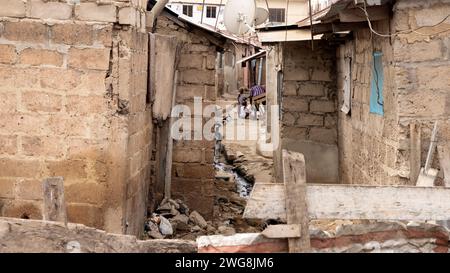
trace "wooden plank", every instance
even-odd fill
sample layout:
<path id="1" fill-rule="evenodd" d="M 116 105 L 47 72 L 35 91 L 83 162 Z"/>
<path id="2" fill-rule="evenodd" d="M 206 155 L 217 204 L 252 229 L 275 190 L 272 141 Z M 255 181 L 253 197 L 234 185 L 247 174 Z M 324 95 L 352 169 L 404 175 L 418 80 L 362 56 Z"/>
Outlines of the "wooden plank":
<path id="1" fill-rule="evenodd" d="M 420 124 L 415 123 L 411 123 L 410 126 L 410 179 L 411 185 L 416 185 L 417 179 L 418 179 L 421 167 L 421 129 Z"/>
<path id="2" fill-rule="evenodd" d="M 172 136 L 170 132 L 174 122 L 175 117 L 170 117 L 169 120 L 169 132 L 167 136 L 168 137 L 167 144 L 166 166 L 165 167 L 165 185 L 164 198 L 167 200 L 171 198 L 171 191 L 172 169 L 172 164 L 173 144 L 173 140 Z M 175 105 L 177 88 L 178 76 L 179 71 L 175 69 L 174 76 L 174 81 L 172 93 L 172 98 L 171 109 L 173 109 Z"/>
<path id="3" fill-rule="evenodd" d="M 44 195 L 43 202 L 44 200 L 43 212 L 43 216 L 44 220 L 49 221 L 57 221 L 62 222 L 67 226 L 67 217 L 65 200 L 64 195 L 64 183 L 63 177 L 52 177 L 44 179 L 43 184 L 43 191 Z"/>
<path id="4" fill-rule="evenodd" d="M 359 8 L 355 8 L 351 9 L 345 9 L 339 12 L 339 16 L 340 22 L 362 22 L 367 21 L 367 18 L 363 10 Z M 375 21 L 384 20 L 389 18 L 389 7 L 387 6 L 375 6 L 373 7 L 367 7 L 367 12 L 371 21 Z"/>
<path id="5" fill-rule="evenodd" d="M 439 161 L 444 174 L 444 180 L 446 187 L 450 187 L 450 143 L 444 143 L 438 145 L 438 149 Z"/>
<path id="6" fill-rule="evenodd" d="M 297 238 L 288 238 L 289 252 L 292 253 L 306 252 L 310 250 L 309 224 L 309 220 L 306 197 L 306 175 L 305 160 L 303 154 L 286 150 L 282 150 L 283 164 L 283 177 L 285 189 L 286 216 L 287 224 L 301 225 L 301 237 Z"/>
<path id="7" fill-rule="evenodd" d="M 368 219 L 391 220 L 411 220 L 415 221 L 436 220 L 450 220 L 450 188 L 436 187 L 396 186 L 373 186 L 351 185 L 335 185 L 307 184 L 307 205 L 310 219 Z M 264 184 L 256 183 L 249 198 L 244 213 L 244 218 L 275 219 L 286 220 L 284 185 L 275 183 L 268 183 Z"/>
<path id="8" fill-rule="evenodd" d="M 301 236 L 301 226 L 296 224 L 286 225 L 280 224 L 278 225 L 270 225 L 265 229 L 263 230 L 261 234 L 267 238 L 300 238 Z"/>

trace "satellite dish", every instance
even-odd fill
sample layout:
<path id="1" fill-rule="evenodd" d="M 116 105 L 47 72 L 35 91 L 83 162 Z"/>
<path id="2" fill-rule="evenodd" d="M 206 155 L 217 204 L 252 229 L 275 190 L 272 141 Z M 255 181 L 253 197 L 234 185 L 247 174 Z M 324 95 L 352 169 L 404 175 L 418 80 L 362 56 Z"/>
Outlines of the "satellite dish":
<path id="1" fill-rule="evenodd" d="M 256 5 L 255 0 L 228 0 L 225 6 L 224 13 L 224 24 L 227 30 L 237 35 L 241 35 L 246 33 L 250 30 L 253 30 L 251 25 L 255 19 Z"/>
<path id="2" fill-rule="evenodd" d="M 255 22 L 255 26 L 259 25 L 263 23 L 267 20 L 269 16 L 269 11 L 264 8 L 259 7 L 257 8 L 256 9 L 256 13 L 254 21 Z"/>

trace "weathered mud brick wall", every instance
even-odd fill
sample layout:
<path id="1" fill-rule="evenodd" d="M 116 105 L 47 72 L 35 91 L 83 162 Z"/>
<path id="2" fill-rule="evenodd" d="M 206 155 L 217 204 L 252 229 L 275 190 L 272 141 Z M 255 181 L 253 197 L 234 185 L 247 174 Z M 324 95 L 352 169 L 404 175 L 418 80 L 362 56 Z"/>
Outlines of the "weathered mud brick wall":
<path id="1" fill-rule="evenodd" d="M 308 183 L 338 183 L 338 175 L 337 126 L 337 99 L 335 69 L 335 49 L 323 43 L 316 43 L 313 51 L 310 42 L 291 42 L 286 44 L 284 51 L 285 69 L 283 81 L 282 104 L 282 118 L 281 135 L 282 147 L 303 153 L 306 159 L 307 179 Z"/>
<path id="2" fill-rule="evenodd" d="M 375 35 L 371 36 L 370 30 L 366 28 L 355 31 L 353 41 L 349 41 L 338 50 L 339 98 L 341 109 L 343 100 L 343 81 L 344 77 L 343 64 L 345 57 L 351 58 L 351 111 L 349 115 L 339 110 L 339 138 L 341 183 L 367 184 L 405 184 L 402 163 L 397 161 L 398 133 L 397 122 L 397 96 L 395 91 L 393 70 L 391 65 L 393 60 L 392 49 L 389 39 L 379 37 Z M 384 75 L 383 96 L 383 115 L 370 113 L 370 98 L 373 61 L 372 55 L 374 50 L 383 52 L 382 58 Z M 374 22 L 373 27 L 381 33 L 389 33 L 389 20 Z"/>
<path id="3" fill-rule="evenodd" d="M 207 119 L 203 118 L 202 113 L 206 106 L 212 104 L 216 99 L 216 61 L 217 51 L 216 47 L 207 37 L 208 33 L 181 22 L 172 20 L 164 16 L 159 16 L 157 20 L 156 33 L 176 36 L 183 45 L 178 66 L 179 73 L 177 87 L 176 104 L 187 105 L 191 110 L 191 116 L 200 120 L 200 123 L 204 125 Z M 211 218 L 213 211 L 213 181 L 215 172 L 213 164 L 214 158 L 214 141 L 205 139 L 195 140 L 194 135 L 202 132 L 195 132 L 194 123 L 192 122 L 191 140 L 175 141 L 173 146 L 172 185 L 172 197 L 185 201 L 191 210 L 197 210 L 206 218 Z M 194 97 L 202 97 L 202 109 L 194 109 Z"/>
<path id="4" fill-rule="evenodd" d="M 397 156 L 406 161 L 415 155 L 409 154 L 409 149 L 405 148 L 410 139 L 409 129 L 411 124 L 415 124 L 421 127 L 422 142 L 421 157 L 421 166 L 425 164 L 432 127 L 435 120 L 439 120 L 438 135 L 438 146 L 450 142 L 450 26 L 450 17 L 443 21 L 450 13 L 450 2 L 441 0 L 419 1 L 403 0 L 394 5 L 393 28 L 397 32 L 422 27 L 416 32 L 406 32 L 395 37 L 393 44 L 395 78 L 398 92 L 398 111 L 400 142 Z M 415 181 L 414 172 L 409 173 L 409 164 L 405 166 L 409 179 Z M 440 168 L 436 154 L 433 168 Z M 439 177 L 437 183 L 443 183 Z"/>
<path id="5" fill-rule="evenodd" d="M 448 21 L 436 27 L 426 27 L 418 31 L 423 34 L 443 33 L 430 36 L 418 34 L 407 30 L 439 23 L 448 15 L 450 4 L 439 1 L 406 1 L 399 1 L 393 6 L 394 16 L 389 20 L 374 22 L 373 26 L 378 33 L 404 32 L 391 38 L 386 38 L 373 35 L 373 42 L 368 28 L 355 31 L 354 40 L 348 42 L 338 50 L 338 70 L 339 102 L 343 102 L 343 63 L 346 56 L 352 57 L 351 74 L 352 101 L 351 106 L 351 116 L 339 111 L 339 139 L 341 179 L 343 183 L 368 184 L 415 184 L 417 176 L 412 175 L 411 166 L 410 125 L 415 124 L 421 126 L 422 143 L 421 166 L 424 165 L 432 127 L 434 120 L 441 120 L 439 135 L 440 143 L 448 141 L 450 134 L 448 123 L 450 115 L 449 92 L 449 45 L 448 32 L 441 32 L 450 26 Z M 384 82 L 383 89 L 383 115 L 370 113 L 370 94 L 373 60 L 372 54 L 374 50 L 382 52 Z M 434 167 L 439 168 L 435 159 Z"/>
<path id="6" fill-rule="evenodd" d="M 118 233 L 123 232 L 137 234 L 145 212 L 140 202 L 146 199 L 145 187 L 148 182 L 148 153 L 150 125 L 150 113 L 145 106 L 146 84 L 147 37 L 140 21 L 145 21 L 144 1 L 102 1 L 101 5 L 94 1 L 41 1 L 1 0 L 0 5 L 0 97 L 1 105 L 0 136 L 0 215 L 6 216 L 38 219 L 42 218 L 42 196 L 41 181 L 48 176 L 63 176 L 65 181 L 65 192 L 69 221 L 88 225 Z"/>

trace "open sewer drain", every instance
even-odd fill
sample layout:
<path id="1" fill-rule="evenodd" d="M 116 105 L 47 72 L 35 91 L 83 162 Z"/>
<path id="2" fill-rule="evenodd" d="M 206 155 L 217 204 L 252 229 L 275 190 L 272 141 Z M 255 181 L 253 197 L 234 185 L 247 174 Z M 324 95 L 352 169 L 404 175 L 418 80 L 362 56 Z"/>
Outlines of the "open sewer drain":
<path id="1" fill-rule="evenodd" d="M 236 187 L 238 194 L 239 192 L 240 197 L 248 197 L 252 189 L 253 185 L 235 171 L 233 170 L 233 166 L 232 166 L 222 163 L 218 162 L 220 163 L 214 163 L 215 169 L 229 174 L 232 174 L 234 178 L 234 183 L 236 183 Z"/>

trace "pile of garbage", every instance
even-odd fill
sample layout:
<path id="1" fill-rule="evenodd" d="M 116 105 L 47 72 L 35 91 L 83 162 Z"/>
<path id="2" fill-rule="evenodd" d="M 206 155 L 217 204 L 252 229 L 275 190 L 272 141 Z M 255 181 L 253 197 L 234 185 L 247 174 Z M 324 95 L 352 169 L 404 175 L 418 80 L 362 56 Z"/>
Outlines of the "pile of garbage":
<path id="1" fill-rule="evenodd" d="M 145 223 L 145 234 L 151 239 L 162 239 L 175 238 L 190 239 L 194 240 L 197 236 L 206 235 L 211 235 L 216 233 L 216 229 L 212 225 L 211 221 L 206 221 L 202 215 L 195 210 L 191 212 L 187 205 L 179 199 L 173 200 L 174 199 L 163 200 L 163 201 L 151 216 Z"/>

